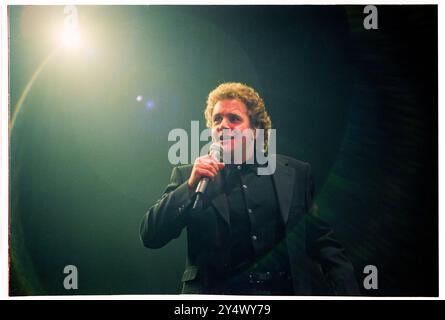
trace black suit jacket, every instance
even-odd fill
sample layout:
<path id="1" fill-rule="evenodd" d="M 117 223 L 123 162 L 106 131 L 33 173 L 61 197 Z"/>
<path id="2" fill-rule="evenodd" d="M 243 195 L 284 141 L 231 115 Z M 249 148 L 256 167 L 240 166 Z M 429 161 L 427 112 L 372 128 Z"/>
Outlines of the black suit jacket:
<path id="1" fill-rule="evenodd" d="M 159 248 L 180 235 L 183 229 L 187 228 L 188 251 L 185 271 L 182 277 L 183 293 L 207 293 L 214 279 L 223 273 L 228 264 L 229 254 L 226 243 L 230 228 L 230 219 L 227 199 L 224 193 L 215 191 L 222 182 L 219 174 L 209 186 L 207 192 L 210 200 L 208 205 L 200 210 L 191 210 L 193 198 L 186 183 L 191 173 L 192 165 L 174 167 L 169 185 L 162 196 L 148 211 L 144 216 L 140 228 L 140 234 L 143 244 L 149 248 Z M 359 291 L 354 274 L 353 266 L 344 253 L 344 249 L 333 237 L 333 231 L 317 214 L 313 201 L 314 186 L 309 164 L 286 156 L 276 155 L 276 169 L 273 175 L 273 179 L 277 193 L 281 216 L 285 226 L 286 240 L 289 256 L 295 295 L 327 294 L 314 291 L 314 279 L 316 272 L 322 271 L 333 293 L 340 295 L 358 295 Z"/>

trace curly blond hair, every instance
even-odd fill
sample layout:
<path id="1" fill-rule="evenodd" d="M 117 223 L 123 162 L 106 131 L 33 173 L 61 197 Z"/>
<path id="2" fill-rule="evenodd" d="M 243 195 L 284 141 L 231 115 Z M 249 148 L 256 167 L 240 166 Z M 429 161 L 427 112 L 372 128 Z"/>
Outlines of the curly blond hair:
<path id="1" fill-rule="evenodd" d="M 207 122 L 207 125 L 210 129 L 213 125 L 213 120 L 212 116 L 214 107 L 219 101 L 227 99 L 237 99 L 241 101 L 246 105 L 248 114 L 252 128 L 257 129 L 264 129 L 264 151 L 267 151 L 268 147 L 268 130 L 272 128 L 272 122 L 266 110 L 264 102 L 257 92 L 252 88 L 242 83 L 230 82 L 223 83 L 218 86 L 212 91 L 209 94 L 206 107 L 204 113 L 205 118 Z"/>

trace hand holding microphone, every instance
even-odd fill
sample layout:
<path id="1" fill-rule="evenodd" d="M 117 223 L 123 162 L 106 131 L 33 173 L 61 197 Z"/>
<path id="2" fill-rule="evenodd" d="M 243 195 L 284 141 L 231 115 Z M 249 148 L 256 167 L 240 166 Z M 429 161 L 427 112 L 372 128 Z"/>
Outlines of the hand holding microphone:
<path id="1" fill-rule="evenodd" d="M 224 163 L 220 162 L 222 153 L 222 147 L 220 143 L 213 143 L 210 147 L 208 155 L 203 156 L 196 159 L 193 167 L 192 172 L 188 181 L 188 185 L 191 189 L 196 187 L 196 197 L 195 202 L 193 208 L 195 209 L 200 201 L 202 196 L 205 192 L 210 179 L 212 179 L 217 175 L 220 170 L 224 168 Z"/>

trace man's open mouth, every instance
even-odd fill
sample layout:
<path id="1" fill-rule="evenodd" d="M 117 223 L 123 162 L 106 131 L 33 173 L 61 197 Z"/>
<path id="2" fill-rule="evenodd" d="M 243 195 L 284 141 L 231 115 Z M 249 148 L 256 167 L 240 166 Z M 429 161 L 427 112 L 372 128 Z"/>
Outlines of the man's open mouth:
<path id="1" fill-rule="evenodd" d="M 225 141 L 232 140 L 235 138 L 233 135 L 221 135 L 220 138 L 221 141 Z"/>

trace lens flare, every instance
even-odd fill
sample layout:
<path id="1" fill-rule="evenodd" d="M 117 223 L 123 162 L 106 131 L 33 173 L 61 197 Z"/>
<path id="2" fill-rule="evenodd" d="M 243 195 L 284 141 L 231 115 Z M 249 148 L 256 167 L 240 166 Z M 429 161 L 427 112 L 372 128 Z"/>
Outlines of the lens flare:
<path id="1" fill-rule="evenodd" d="M 77 49 L 81 47 L 81 38 L 80 33 L 78 29 L 73 27 L 65 27 L 61 33 L 60 34 L 60 41 L 62 45 L 66 48 L 71 49 Z"/>

